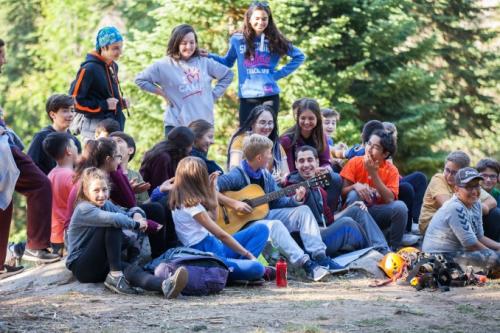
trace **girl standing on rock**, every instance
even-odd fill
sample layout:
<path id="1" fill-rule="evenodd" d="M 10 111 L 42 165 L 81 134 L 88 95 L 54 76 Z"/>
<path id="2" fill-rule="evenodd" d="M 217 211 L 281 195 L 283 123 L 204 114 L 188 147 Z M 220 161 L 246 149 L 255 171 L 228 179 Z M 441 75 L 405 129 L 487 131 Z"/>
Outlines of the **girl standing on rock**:
<path id="1" fill-rule="evenodd" d="M 240 100 L 239 115 L 240 126 L 244 123 L 252 109 L 257 105 L 266 104 L 271 106 L 277 114 L 279 110 L 279 96 L 280 90 L 277 81 L 295 71 L 305 60 L 304 54 L 285 37 L 276 26 L 269 5 L 265 2 L 253 2 L 245 13 L 242 31 L 236 33 L 232 35 L 228 52 L 224 57 L 211 53 L 207 56 L 229 67 L 233 66 L 237 60 L 239 82 L 238 91 Z M 287 64 L 278 70 L 275 69 L 283 56 L 288 56 L 292 58 Z"/>

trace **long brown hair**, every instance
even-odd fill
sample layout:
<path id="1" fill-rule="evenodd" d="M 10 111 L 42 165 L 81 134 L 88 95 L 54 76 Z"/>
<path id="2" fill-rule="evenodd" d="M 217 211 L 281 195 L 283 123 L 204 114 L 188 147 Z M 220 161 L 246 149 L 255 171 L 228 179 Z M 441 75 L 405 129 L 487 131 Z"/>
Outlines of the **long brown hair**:
<path id="1" fill-rule="evenodd" d="M 105 165 L 107 156 L 112 157 L 116 154 L 116 145 L 115 141 L 109 138 L 100 138 L 97 140 L 88 140 L 85 145 L 81 156 L 75 168 L 75 174 L 73 180 L 75 182 L 80 178 L 83 172 L 86 168 L 93 167 L 101 168 Z"/>
<path id="2" fill-rule="evenodd" d="M 171 209 L 178 209 L 182 207 L 192 207 L 201 204 L 209 211 L 215 209 L 217 205 L 215 190 L 210 186 L 207 168 L 205 162 L 198 157 L 188 156 L 181 160 L 178 165 L 176 170 L 174 184 L 173 188 L 170 192 L 169 197 L 169 204 Z"/>
<path id="3" fill-rule="evenodd" d="M 179 48 L 183 38 L 189 33 L 193 33 L 195 38 L 196 45 L 196 49 L 191 57 L 199 56 L 199 51 L 197 34 L 192 26 L 187 24 L 182 24 L 175 27 L 172 31 L 170 38 L 168 42 L 166 54 L 178 61 L 181 57 Z"/>
<path id="4" fill-rule="evenodd" d="M 110 190 L 110 185 L 109 180 L 107 174 L 103 171 L 96 167 L 90 167 L 83 170 L 81 174 L 79 189 L 78 187 L 77 197 L 75 201 L 75 207 L 79 202 L 84 201 L 91 201 L 86 197 L 84 189 L 88 189 L 91 181 L 96 180 L 101 180 L 105 181 L 108 187 L 108 190 Z"/>
<path id="5" fill-rule="evenodd" d="M 296 144 L 297 141 L 301 134 L 301 129 L 299 125 L 299 119 L 301 114 L 306 111 L 311 111 L 315 115 L 317 122 L 316 126 L 312 132 L 312 138 L 314 142 L 316 150 L 320 153 L 326 149 L 327 145 L 325 141 L 325 136 L 323 132 L 322 118 L 319 104 L 315 99 L 309 98 L 302 98 L 297 105 L 296 124 L 285 132 L 283 136 L 291 136 L 292 140 L 292 146 Z"/>
<path id="6" fill-rule="evenodd" d="M 244 22 L 242 32 L 246 42 L 245 58 L 252 58 L 255 53 L 255 46 L 254 44 L 256 36 L 255 32 L 251 26 L 250 19 L 255 10 L 261 10 L 266 12 L 268 16 L 268 25 L 264 31 L 264 33 L 269 42 L 269 48 L 271 53 L 276 53 L 280 56 L 284 56 L 290 51 L 291 43 L 280 31 L 275 24 L 273 18 L 270 7 L 264 2 L 253 2 L 244 14 Z"/>

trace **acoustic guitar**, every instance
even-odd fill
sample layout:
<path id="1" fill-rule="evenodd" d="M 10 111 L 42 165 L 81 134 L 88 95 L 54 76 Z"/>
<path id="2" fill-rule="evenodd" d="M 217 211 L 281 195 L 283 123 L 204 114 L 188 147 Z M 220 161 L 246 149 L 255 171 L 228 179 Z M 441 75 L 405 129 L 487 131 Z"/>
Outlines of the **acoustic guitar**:
<path id="1" fill-rule="evenodd" d="M 331 176 L 328 172 L 315 177 L 273 192 L 266 194 L 260 186 L 255 184 L 251 184 L 238 191 L 231 191 L 223 192 L 224 195 L 233 199 L 244 202 L 253 208 L 252 213 L 241 213 L 236 211 L 231 208 L 219 205 L 218 210 L 218 215 L 217 224 L 224 230 L 230 234 L 234 234 L 245 226 L 247 223 L 265 218 L 269 212 L 269 202 L 280 198 L 284 196 L 288 196 L 294 194 L 296 189 L 302 186 L 308 189 L 312 187 L 323 186 L 328 186 L 331 181 Z"/>

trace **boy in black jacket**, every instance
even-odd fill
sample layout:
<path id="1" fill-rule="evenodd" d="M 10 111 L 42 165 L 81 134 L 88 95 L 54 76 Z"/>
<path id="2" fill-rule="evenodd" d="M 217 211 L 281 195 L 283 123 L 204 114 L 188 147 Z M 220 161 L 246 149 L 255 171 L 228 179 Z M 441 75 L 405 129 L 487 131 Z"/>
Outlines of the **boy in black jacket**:
<path id="1" fill-rule="evenodd" d="M 66 132 L 71 135 L 79 153 L 81 153 L 81 145 L 78 139 L 70 133 L 68 129 L 74 117 L 74 101 L 73 97 L 63 94 L 57 94 L 50 96 L 46 103 L 46 111 L 49 118 L 52 122 L 52 125 L 47 126 L 37 133 L 35 135 L 28 151 L 28 155 L 32 158 L 33 162 L 47 175 L 56 165 L 56 161 L 44 152 L 42 144 L 45 138 L 51 133 L 58 132 L 62 133 Z"/>
<path id="2" fill-rule="evenodd" d="M 122 54 L 123 38 L 118 30 L 114 27 L 104 27 L 98 32 L 96 40 L 96 51 L 87 54 L 86 60 L 82 63 L 76 79 L 71 85 L 70 89 L 70 93 L 75 99 L 75 108 L 77 112 L 83 115 L 81 122 L 77 127 L 84 139 L 93 139 L 97 123 L 103 119 L 108 118 L 114 118 L 120 125 L 120 131 L 124 131 L 125 121 L 125 117 L 123 113 L 123 109 L 128 108 L 128 101 L 122 97 L 118 76 L 118 66 L 116 62 Z"/>

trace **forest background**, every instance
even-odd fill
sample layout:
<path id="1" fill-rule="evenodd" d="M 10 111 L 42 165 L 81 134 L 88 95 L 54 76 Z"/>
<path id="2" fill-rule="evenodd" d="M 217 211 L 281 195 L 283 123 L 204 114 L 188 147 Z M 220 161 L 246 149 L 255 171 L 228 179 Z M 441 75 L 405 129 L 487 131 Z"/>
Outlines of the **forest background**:
<path id="1" fill-rule="evenodd" d="M 499 2 L 494 0 L 318 0 L 314 1 L 277 0 L 269 2 L 274 19 L 281 31 L 307 55 L 307 61 L 292 75 L 280 81 L 282 106 L 279 118 L 280 132 L 292 125 L 291 103 L 301 97 L 317 98 L 322 107 L 332 107 L 342 113 L 335 142 L 358 143 L 361 124 L 371 119 L 395 122 L 399 132 L 398 147 L 395 163 L 403 174 L 419 169 L 430 175 L 442 168 L 443 158 L 450 150 L 463 149 L 471 155 L 474 163 L 484 156 L 500 157 L 499 66 Z M 34 133 L 49 123 L 45 110 L 45 101 L 52 93 L 66 93 L 86 53 L 93 49 L 97 30 L 104 25 L 115 25 L 125 34 L 124 54 L 120 60 L 120 78 L 125 96 L 132 101 L 131 117 L 127 119 L 126 131 L 137 140 L 138 152 L 132 166 L 137 169 L 144 152 L 163 138 L 163 102 L 160 98 L 141 91 L 133 83 L 135 75 L 152 62 L 164 56 L 171 30 L 178 24 L 189 23 L 197 30 L 200 46 L 216 53 L 225 54 L 231 33 L 240 28 L 244 13 L 251 1 L 201 0 L 0 0 L 0 36 L 7 44 L 8 61 L 0 78 L 0 104 L 5 110 L 7 122 L 29 145 Z M 237 127 L 237 78 L 216 106 L 216 144 L 211 148 L 210 157 L 224 165 L 228 139 Z M 15 240 L 25 238 L 25 200 L 16 194 L 14 223 L 11 234 Z"/>

